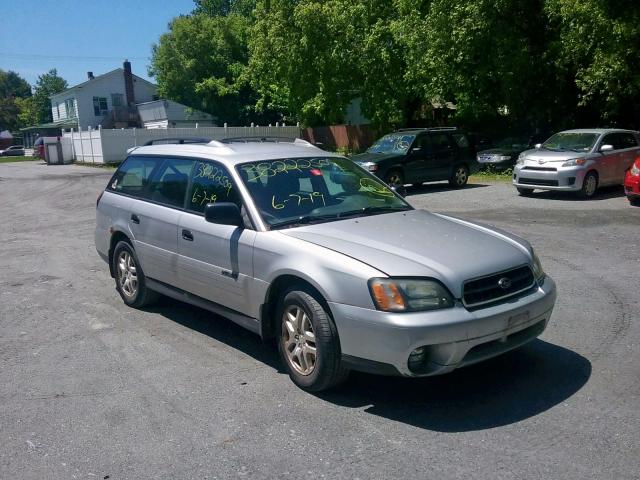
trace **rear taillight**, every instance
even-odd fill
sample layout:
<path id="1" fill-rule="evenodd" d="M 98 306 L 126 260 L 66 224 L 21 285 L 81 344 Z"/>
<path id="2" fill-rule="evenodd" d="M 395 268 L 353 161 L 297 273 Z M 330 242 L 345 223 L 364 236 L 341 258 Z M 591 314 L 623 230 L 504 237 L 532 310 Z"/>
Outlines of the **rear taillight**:
<path id="1" fill-rule="evenodd" d="M 105 191 L 101 191 L 98 195 L 96 201 L 96 207 L 98 207 L 100 200 L 104 192 Z"/>

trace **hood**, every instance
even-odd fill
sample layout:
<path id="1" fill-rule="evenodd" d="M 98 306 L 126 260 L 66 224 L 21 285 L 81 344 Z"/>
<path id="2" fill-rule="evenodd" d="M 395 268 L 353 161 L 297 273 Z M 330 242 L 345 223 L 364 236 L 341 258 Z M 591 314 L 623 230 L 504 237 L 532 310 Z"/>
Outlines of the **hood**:
<path id="1" fill-rule="evenodd" d="M 478 155 L 482 156 L 483 155 L 508 155 L 512 156 L 520 153 L 522 150 L 518 149 L 508 148 L 494 148 L 490 149 L 484 150 L 478 152 Z"/>
<path id="2" fill-rule="evenodd" d="M 492 229 L 461 220 L 420 210 L 413 210 L 349 219 L 279 231 L 283 234 L 339 252 L 365 263 L 390 276 L 407 277 L 431 277 L 439 280 L 448 287 L 456 298 L 460 298 L 463 281 L 530 263 L 529 244 L 525 241 Z"/>
<path id="3" fill-rule="evenodd" d="M 587 156 L 589 152 L 560 151 L 547 150 L 542 148 L 538 149 L 534 149 L 528 150 L 523 153 L 525 160 L 530 160 L 537 163 L 557 162 L 563 162 L 575 158 Z"/>
<path id="4" fill-rule="evenodd" d="M 366 152 L 361 154 L 355 155 L 350 157 L 352 161 L 357 163 L 370 162 L 377 163 L 386 160 L 391 159 L 395 159 L 404 157 L 406 155 L 394 153 L 368 153 Z"/>

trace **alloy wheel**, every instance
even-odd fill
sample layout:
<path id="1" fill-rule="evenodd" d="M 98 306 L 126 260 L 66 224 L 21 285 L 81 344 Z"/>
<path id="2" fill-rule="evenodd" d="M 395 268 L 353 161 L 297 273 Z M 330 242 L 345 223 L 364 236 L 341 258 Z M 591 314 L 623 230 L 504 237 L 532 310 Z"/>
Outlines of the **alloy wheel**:
<path id="1" fill-rule="evenodd" d="M 314 370 L 316 365 L 316 339 L 311 321 L 308 314 L 299 305 L 290 305 L 285 309 L 282 320 L 282 340 L 287 359 L 290 365 L 299 373 L 306 376 L 311 374 Z"/>
<path id="2" fill-rule="evenodd" d="M 136 265 L 132 255 L 127 251 L 122 251 L 118 257 L 117 265 L 118 269 L 118 280 L 121 291 L 128 297 L 131 298 L 135 296 L 138 290 L 138 281 Z"/>

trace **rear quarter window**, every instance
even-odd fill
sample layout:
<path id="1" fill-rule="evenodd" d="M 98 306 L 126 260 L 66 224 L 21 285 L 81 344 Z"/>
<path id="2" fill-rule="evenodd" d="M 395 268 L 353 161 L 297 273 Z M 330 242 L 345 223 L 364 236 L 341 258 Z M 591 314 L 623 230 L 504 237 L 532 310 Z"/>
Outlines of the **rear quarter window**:
<path id="1" fill-rule="evenodd" d="M 152 173 L 159 163 L 156 159 L 145 157 L 128 157 L 115 173 L 107 187 L 107 190 L 137 197 L 142 198 Z"/>

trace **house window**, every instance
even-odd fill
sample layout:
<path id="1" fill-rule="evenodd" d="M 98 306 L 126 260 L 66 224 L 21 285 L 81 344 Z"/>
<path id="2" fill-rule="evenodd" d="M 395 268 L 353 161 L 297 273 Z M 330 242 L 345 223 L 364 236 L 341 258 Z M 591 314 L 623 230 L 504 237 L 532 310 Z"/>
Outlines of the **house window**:
<path id="1" fill-rule="evenodd" d="M 76 118 L 75 98 L 70 98 L 65 100 L 65 106 L 67 118 Z"/>
<path id="2" fill-rule="evenodd" d="M 105 114 L 106 114 L 107 110 L 108 110 L 106 97 L 93 97 L 93 101 L 94 111 L 95 116 L 101 116 Z"/>
<path id="3" fill-rule="evenodd" d="M 60 118 L 59 105 L 57 102 L 55 105 L 56 115 L 56 119 L 59 119 Z"/>
<path id="4" fill-rule="evenodd" d="M 114 107 L 118 107 L 123 106 L 124 102 L 123 101 L 123 94 L 117 93 L 115 94 L 111 94 L 112 102 L 112 106 Z"/>

